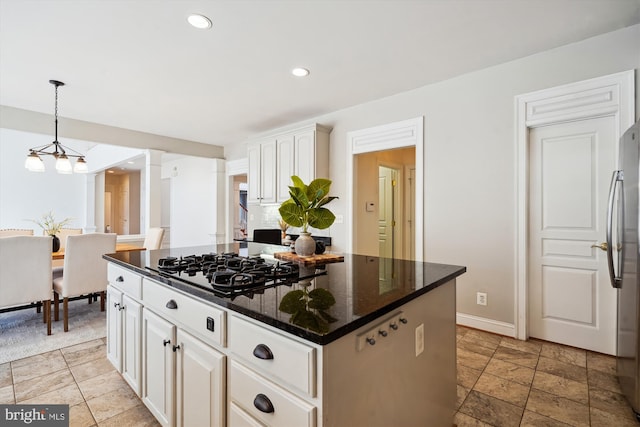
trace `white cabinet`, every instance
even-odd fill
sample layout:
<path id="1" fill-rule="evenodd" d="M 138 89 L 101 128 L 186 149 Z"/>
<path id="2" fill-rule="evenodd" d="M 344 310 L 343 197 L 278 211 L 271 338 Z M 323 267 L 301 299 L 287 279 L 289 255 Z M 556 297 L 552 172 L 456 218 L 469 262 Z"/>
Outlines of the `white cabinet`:
<path id="1" fill-rule="evenodd" d="M 289 198 L 288 187 L 291 183 L 291 175 L 299 175 L 306 184 L 318 177 L 328 178 L 329 134 L 331 129 L 315 124 L 285 132 L 274 133 L 259 140 L 248 144 L 248 155 L 249 169 L 248 178 L 248 203 L 270 204 L 283 202 Z"/>

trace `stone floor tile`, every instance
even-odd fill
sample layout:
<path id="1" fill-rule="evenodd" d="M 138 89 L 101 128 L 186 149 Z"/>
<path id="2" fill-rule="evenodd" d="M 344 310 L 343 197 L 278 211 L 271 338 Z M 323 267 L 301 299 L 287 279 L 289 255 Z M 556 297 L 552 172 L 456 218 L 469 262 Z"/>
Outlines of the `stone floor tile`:
<path id="1" fill-rule="evenodd" d="M 525 406 L 529 392 L 529 387 L 484 372 L 480 377 L 473 389 L 474 390 L 521 407 Z"/>
<path id="2" fill-rule="evenodd" d="M 115 416 L 141 403 L 141 402 L 137 395 L 127 386 L 109 392 L 87 401 L 87 404 L 94 418 L 99 424 L 106 420 Z"/>
<path id="3" fill-rule="evenodd" d="M 572 380 L 541 371 L 536 371 L 532 386 L 532 387 L 539 390 L 562 397 L 587 405 L 589 404 L 589 391 L 587 383 Z"/>
<path id="4" fill-rule="evenodd" d="M 569 427 L 569 424 L 564 423 L 544 416 L 528 410 L 525 410 L 521 422 L 520 427 Z"/>
<path id="5" fill-rule="evenodd" d="M 498 359 L 494 357 L 490 361 L 486 367 L 485 372 L 526 386 L 530 386 L 533 380 L 535 371 L 534 369 L 518 365 L 513 363 Z"/>
<path id="6" fill-rule="evenodd" d="M 593 352 L 587 351 L 587 370 L 592 370 L 590 369 L 596 370 L 614 375 L 616 375 L 616 357 Z"/>
<path id="7" fill-rule="evenodd" d="M 104 358 L 106 351 L 106 345 L 102 339 L 98 339 L 61 349 L 62 354 L 67 362 L 68 366 L 73 366 L 97 359 Z"/>
<path id="8" fill-rule="evenodd" d="M 464 339 L 469 341 L 473 341 L 488 348 L 495 350 L 498 346 L 502 338 L 501 336 L 487 332 L 473 329 L 471 329 L 465 335 Z"/>
<path id="9" fill-rule="evenodd" d="M 10 363 L 3 363 L 5 364 L 0 364 L 0 388 L 8 386 L 12 384 L 12 378 L 11 367 Z"/>
<path id="10" fill-rule="evenodd" d="M 131 427 L 159 427 L 160 424 L 142 403 L 139 404 L 119 414 L 104 421 L 99 424 L 100 427 L 120 427 L 124 426 Z"/>
<path id="11" fill-rule="evenodd" d="M 457 411 L 463 403 L 467 396 L 470 391 L 470 389 L 468 389 L 458 384 L 457 387 L 457 392 L 456 411 Z"/>
<path id="12" fill-rule="evenodd" d="M 127 386 L 127 383 L 117 371 L 113 370 L 77 383 L 78 385 L 86 401 L 117 389 Z"/>
<path id="13" fill-rule="evenodd" d="M 68 404 L 71 406 L 84 402 L 84 399 L 76 383 L 74 381 L 73 383 L 64 387 L 42 393 L 28 399 L 19 401 L 20 404 Z"/>
<path id="14" fill-rule="evenodd" d="M 591 427 L 638 427 L 638 421 L 637 421 L 630 417 L 622 416 L 610 413 L 594 407 L 590 407 L 591 419 Z"/>
<path id="15" fill-rule="evenodd" d="M 519 426 L 523 411 L 523 408 L 473 390 L 472 390 L 467 397 L 459 411 L 488 424 L 503 427 L 515 427 Z"/>
<path id="16" fill-rule="evenodd" d="M 40 364 L 47 360 L 53 359 L 57 359 L 62 357 L 60 350 L 55 350 L 47 352 L 28 357 L 10 362 L 13 369 L 21 367 L 32 364 Z"/>
<path id="17" fill-rule="evenodd" d="M 14 392 L 13 387 L 12 385 L 7 385 L 9 386 L 0 387 L 0 404 L 14 404 L 15 402 Z"/>
<path id="18" fill-rule="evenodd" d="M 538 355 L 502 346 L 499 346 L 496 350 L 494 357 L 503 360 L 519 365 L 524 366 L 530 368 L 535 368 L 538 362 Z"/>
<path id="19" fill-rule="evenodd" d="M 587 368 L 576 365 L 541 356 L 538 363 L 537 370 L 565 378 L 575 381 L 583 382 L 587 382 Z"/>
<path id="20" fill-rule="evenodd" d="M 557 396 L 538 390 L 532 388 L 527 402 L 526 409 L 548 417 L 565 423 L 575 427 L 589 427 L 589 407 L 571 400 Z"/>
<path id="21" fill-rule="evenodd" d="M 15 384 L 30 380 L 37 377 L 45 376 L 62 369 L 66 369 L 67 365 L 60 351 L 54 351 L 16 361 L 11 363 L 13 382 Z"/>
<path id="22" fill-rule="evenodd" d="M 503 337 L 499 345 L 506 347 L 518 350 L 525 352 L 536 354 L 540 353 L 542 347 L 542 343 L 535 341 L 530 340 L 526 341 L 516 339 L 508 337 Z"/>
<path id="23" fill-rule="evenodd" d="M 483 422 L 477 419 L 460 412 L 456 412 L 454 419 L 454 424 L 458 427 L 495 427 Z"/>
<path id="24" fill-rule="evenodd" d="M 104 357 L 86 362 L 81 364 L 69 367 L 76 381 L 80 382 L 108 372 L 115 371 L 114 367 L 108 360 L 105 355 Z"/>
<path id="25" fill-rule="evenodd" d="M 634 413 L 624 395 L 608 390 L 594 388 L 590 388 L 589 392 L 590 402 L 590 406 L 607 412 L 615 415 L 632 419 L 635 419 Z"/>
<path id="26" fill-rule="evenodd" d="M 586 350 L 570 347 L 548 342 L 543 342 L 540 355 L 545 357 L 563 362 L 573 364 L 582 367 L 586 367 Z"/>
<path id="27" fill-rule="evenodd" d="M 69 369 L 65 367 L 65 368 L 56 372 L 45 375 L 14 384 L 15 397 L 18 404 L 24 401 L 40 395 L 46 392 L 54 391 L 70 385 L 74 384 L 74 380 L 70 373 Z"/>
<path id="28" fill-rule="evenodd" d="M 494 354 L 496 348 L 489 347 L 479 342 L 475 339 L 469 339 L 468 334 L 464 338 L 457 342 L 457 348 L 467 350 L 476 353 L 484 355 L 490 357 Z"/>
<path id="29" fill-rule="evenodd" d="M 89 427 L 97 425 L 84 399 L 83 402 L 79 404 L 70 407 L 69 413 L 70 423 L 70 427 Z M 125 427 L 124 425 L 121 427 Z"/>
<path id="30" fill-rule="evenodd" d="M 602 389 L 612 391 L 618 393 L 622 393 L 619 383 L 615 374 L 612 374 L 596 370 L 590 370 L 588 373 L 589 388 L 595 388 Z"/>
<path id="31" fill-rule="evenodd" d="M 463 386 L 468 389 L 474 388 L 473 387 L 483 371 L 465 366 L 461 364 L 458 364 L 457 369 L 457 383 Z"/>
<path id="32" fill-rule="evenodd" d="M 457 363 L 475 369 L 479 370 L 483 370 L 489 361 L 490 357 L 473 352 L 463 349 L 457 349 Z"/>

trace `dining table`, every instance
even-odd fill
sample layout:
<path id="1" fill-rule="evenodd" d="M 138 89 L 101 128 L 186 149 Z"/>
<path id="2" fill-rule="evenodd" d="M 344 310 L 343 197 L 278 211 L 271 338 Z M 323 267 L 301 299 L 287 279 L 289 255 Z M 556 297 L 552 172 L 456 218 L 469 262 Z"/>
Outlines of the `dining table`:
<path id="1" fill-rule="evenodd" d="M 116 252 L 137 251 L 141 251 L 146 249 L 143 247 L 127 243 L 116 243 Z M 64 259 L 65 252 L 64 248 L 59 249 L 61 250 L 52 253 L 52 260 L 60 260 Z"/>

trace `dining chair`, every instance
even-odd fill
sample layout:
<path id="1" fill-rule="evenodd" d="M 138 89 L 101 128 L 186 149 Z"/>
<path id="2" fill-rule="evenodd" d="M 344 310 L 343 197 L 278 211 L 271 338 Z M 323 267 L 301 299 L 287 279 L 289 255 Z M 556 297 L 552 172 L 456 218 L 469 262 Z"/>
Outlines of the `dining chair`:
<path id="1" fill-rule="evenodd" d="M 91 233 L 92 234 L 71 235 L 67 237 L 63 270 L 63 276 L 53 279 L 54 305 L 54 320 L 59 321 L 59 300 L 61 295 L 63 302 L 64 331 L 68 332 L 68 297 L 87 295 L 91 298 L 92 294 L 100 293 L 101 301 L 101 311 L 104 311 L 105 293 L 107 286 L 107 262 L 102 258 L 103 254 L 115 252 L 116 242 L 116 234 Z"/>
<path id="2" fill-rule="evenodd" d="M 150 227 L 147 231 L 143 245 L 146 250 L 151 250 L 160 249 L 162 242 L 164 234 L 164 229 L 160 227 Z"/>
<path id="3" fill-rule="evenodd" d="M 66 238 L 70 235 L 76 235 L 84 233 L 82 228 L 62 228 L 57 235 L 60 240 L 60 250 L 66 249 Z M 53 270 L 53 279 L 57 278 L 62 276 L 63 272 L 63 268 L 64 260 L 53 260 L 52 264 Z"/>
<path id="4" fill-rule="evenodd" d="M 26 236 L 32 236 L 35 234 L 34 233 L 33 229 L 0 229 L 0 237 Z"/>
<path id="5" fill-rule="evenodd" d="M 43 304 L 44 319 L 47 326 L 47 335 L 51 335 L 51 288 L 52 276 L 51 259 L 52 240 L 51 236 L 14 236 L 0 239 L 0 308 L 8 307 L 38 302 Z"/>

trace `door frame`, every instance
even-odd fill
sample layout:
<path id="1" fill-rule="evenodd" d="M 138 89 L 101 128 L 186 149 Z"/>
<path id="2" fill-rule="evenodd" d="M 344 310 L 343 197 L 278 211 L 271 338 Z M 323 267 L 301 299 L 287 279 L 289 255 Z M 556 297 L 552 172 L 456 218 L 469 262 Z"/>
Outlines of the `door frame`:
<path id="1" fill-rule="evenodd" d="M 517 184 L 516 191 L 516 230 L 515 253 L 516 258 L 514 304 L 514 323 L 516 338 L 523 340 L 529 338 L 528 311 L 528 285 L 529 255 L 528 251 L 529 171 L 529 128 L 599 117 L 614 117 L 617 141 L 624 131 L 635 122 L 635 98 L 634 69 L 613 74 L 564 85 L 516 96 L 515 100 L 516 180 Z M 617 145 L 614 158 L 618 158 Z"/>
<path id="2" fill-rule="evenodd" d="M 423 233 L 424 213 L 423 197 L 424 191 L 424 142 L 423 115 L 415 118 L 355 131 L 348 132 L 347 137 L 346 177 L 347 181 L 347 200 L 352 201 L 347 204 L 347 216 L 346 220 L 347 230 L 346 252 L 353 253 L 354 225 L 354 199 L 355 194 L 353 173 L 354 169 L 355 155 L 364 153 L 387 150 L 396 148 L 415 147 L 415 163 L 416 171 L 414 227 L 415 233 L 418 237 L 415 241 L 415 261 L 424 261 L 424 237 Z"/>
<path id="3" fill-rule="evenodd" d="M 225 167 L 226 175 L 226 179 L 225 186 L 226 190 L 225 201 L 225 219 L 226 241 L 232 242 L 234 237 L 233 228 L 234 230 L 234 222 L 233 218 L 234 212 L 234 207 L 232 197 L 234 190 L 234 176 L 243 175 L 248 175 L 248 158 L 242 158 L 240 159 L 226 161 Z"/>

